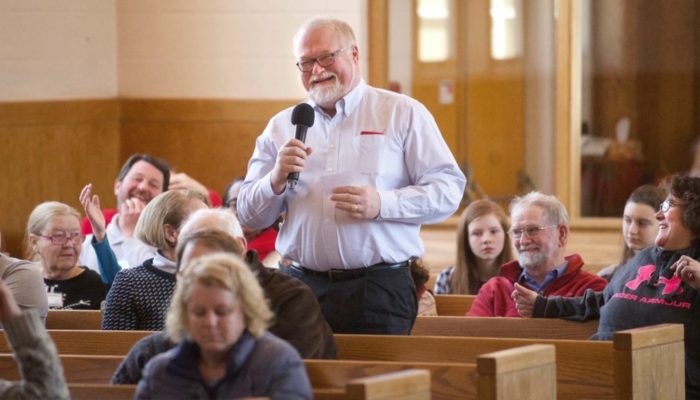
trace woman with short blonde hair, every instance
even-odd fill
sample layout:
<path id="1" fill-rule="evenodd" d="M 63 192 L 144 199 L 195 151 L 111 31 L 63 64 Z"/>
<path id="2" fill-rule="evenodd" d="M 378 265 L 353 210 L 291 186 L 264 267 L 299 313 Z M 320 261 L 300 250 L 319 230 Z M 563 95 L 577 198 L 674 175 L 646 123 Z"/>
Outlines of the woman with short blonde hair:
<path id="1" fill-rule="evenodd" d="M 176 282 L 176 248 L 179 231 L 182 224 L 192 212 L 207 207 L 206 198 L 197 192 L 185 190 L 171 190 L 157 195 L 142 211 L 135 229 L 136 237 L 148 244 L 157 248 L 157 253 L 155 257 L 144 261 L 142 265 L 135 268 L 125 269 L 118 272 L 107 296 L 102 328 L 108 330 L 162 330 L 165 325 L 165 317 Z"/>
<path id="2" fill-rule="evenodd" d="M 174 341 L 179 341 L 188 336 L 187 323 L 187 307 L 193 287 L 198 283 L 209 287 L 220 287 L 231 291 L 235 295 L 243 313 L 247 329 L 255 337 L 260 337 L 267 328 L 273 315 L 268 306 L 263 292 L 256 278 L 241 258 L 231 254 L 227 255 L 222 253 L 194 259 L 190 265 L 183 269 L 168 312 L 166 327 L 169 337 Z"/>
<path id="3" fill-rule="evenodd" d="M 150 360 L 144 369 L 143 377 L 138 384 L 136 398 L 230 398 L 253 397 L 312 399 L 311 389 L 304 365 L 297 351 L 288 343 L 267 332 L 266 328 L 272 316 L 256 278 L 241 258 L 230 254 L 216 253 L 195 258 L 182 272 L 168 313 L 167 332 L 171 339 L 178 342 L 177 347 Z"/>

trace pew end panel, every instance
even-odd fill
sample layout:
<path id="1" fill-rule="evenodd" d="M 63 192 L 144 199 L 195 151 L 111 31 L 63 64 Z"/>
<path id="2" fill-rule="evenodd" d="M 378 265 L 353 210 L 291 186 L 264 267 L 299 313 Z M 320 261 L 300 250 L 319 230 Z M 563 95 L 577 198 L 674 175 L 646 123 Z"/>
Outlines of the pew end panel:
<path id="1" fill-rule="evenodd" d="M 530 400 L 549 399 L 556 400 L 556 376 L 555 347 L 551 345 L 539 345 L 535 344 L 482 355 L 477 358 L 478 386 L 478 398 L 499 400 L 514 399 Z"/>
<path id="2" fill-rule="evenodd" d="M 476 365 L 472 363 L 428 362 L 415 362 L 364 360 L 305 360 L 305 366 L 313 387 L 330 388 L 338 389 L 344 386 L 345 382 L 364 377 L 389 373 L 403 370 L 418 369 L 430 371 L 430 399 L 437 400 L 446 399 L 476 399 Z"/>
<path id="3" fill-rule="evenodd" d="M 663 324 L 653 326 L 620 331 L 614 334 L 615 391 L 616 398 L 623 400 L 633 399 L 638 400 L 672 400 L 685 398 L 685 363 L 684 326 L 680 324 Z"/>
<path id="4" fill-rule="evenodd" d="M 429 370 L 404 370 L 385 374 L 352 380 L 346 386 L 347 399 L 408 400 L 425 400 L 430 399 L 431 381 L 431 376 Z"/>

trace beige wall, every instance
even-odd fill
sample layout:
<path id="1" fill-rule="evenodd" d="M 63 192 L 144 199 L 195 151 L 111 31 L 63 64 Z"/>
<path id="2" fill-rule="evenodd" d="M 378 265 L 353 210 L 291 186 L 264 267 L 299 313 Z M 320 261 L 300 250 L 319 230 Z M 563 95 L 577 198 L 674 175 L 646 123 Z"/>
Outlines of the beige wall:
<path id="1" fill-rule="evenodd" d="M 114 98 L 117 94 L 116 29 L 116 15 L 115 0 L 25 0 L 0 2 L 0 101 L 20 101 L 97 98 Z"/>
<path id="2" fill-rule="evenodd" d="M 316 16 L 331 16 L 345 20 L 352 25 L 360 41 L 360 50 L 366 49 L 365 0 L 303 1 L 274 0 L 268 1 L 224 1 L 158 0 L 146 2 L 139 0 L 119 0 L 118 4 L 119 66 L 119 94 L 124 97 L 173 98 L 289 99 L 302 99 L 306 95 L 300 82 L 292 47 L 292 38 L 298 27 L 309 18 Z"/>

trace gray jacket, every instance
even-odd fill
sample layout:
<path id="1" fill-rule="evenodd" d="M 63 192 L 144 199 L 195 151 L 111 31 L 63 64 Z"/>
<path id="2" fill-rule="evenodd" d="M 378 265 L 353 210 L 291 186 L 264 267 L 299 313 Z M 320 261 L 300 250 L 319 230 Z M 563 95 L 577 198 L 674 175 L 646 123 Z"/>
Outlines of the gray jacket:
<path id="1" fill-rule="evenodd" d="M 36 310 L 32 309 L 23 312 L 21 316 L 15 317 L 5 324 L 5 333 L 8 341 L 12 347 L 15 356 L 23 379 L 19 382 L 12 382 L 0 379 L 0 399 L 7 400 L 42 399 L 70 399 L 69 392 L 63 374 L 63 370 L 57 354 L 56 348 L 39 318 Z"/>
<path id="2" fill-rule="evenodd" d="M 313 395 L 304 365 L 297 351 L 289 344 L 267 332 L 259 338 L 255 338 L 246 331 L 234 346 L 230 355 L 225 377 L 212 386 L 203 381 L 198 369 L 199 349 L 195 342 L 183 341 L 176 347 L 151 359 L 145 367 L 143 377 L 137 386 L 136 399 L 229 399 L 245 397 L 268 397 L 272 399 L 312 399 Z"/>
<path id="3" fill-rule="evenodd" d="M 6 256 L 0 252 L 0 278 L 3 279 L 13 294 L 19 306 L 23 309 L 36 308 L 43 323 L 46 318 L 48 310 L 47 292 L 43 277 L 43 272 L 41 266 L 27 261 Z"/>

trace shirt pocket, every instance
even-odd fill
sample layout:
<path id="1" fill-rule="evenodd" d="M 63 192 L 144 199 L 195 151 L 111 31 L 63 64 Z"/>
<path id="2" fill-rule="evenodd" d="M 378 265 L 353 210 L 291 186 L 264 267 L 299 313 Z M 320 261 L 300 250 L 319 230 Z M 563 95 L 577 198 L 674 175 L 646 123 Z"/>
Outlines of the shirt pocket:
<path id="1" fill-rule="evenodd" d="M 382 154 L 382 149 L 384 148 L 385 136 L 384 134 L 360 134 L 357 138 L 359 150 L 358 165 L 360 172 L 366 174 L 379 174 L 380 162 Z"/>

